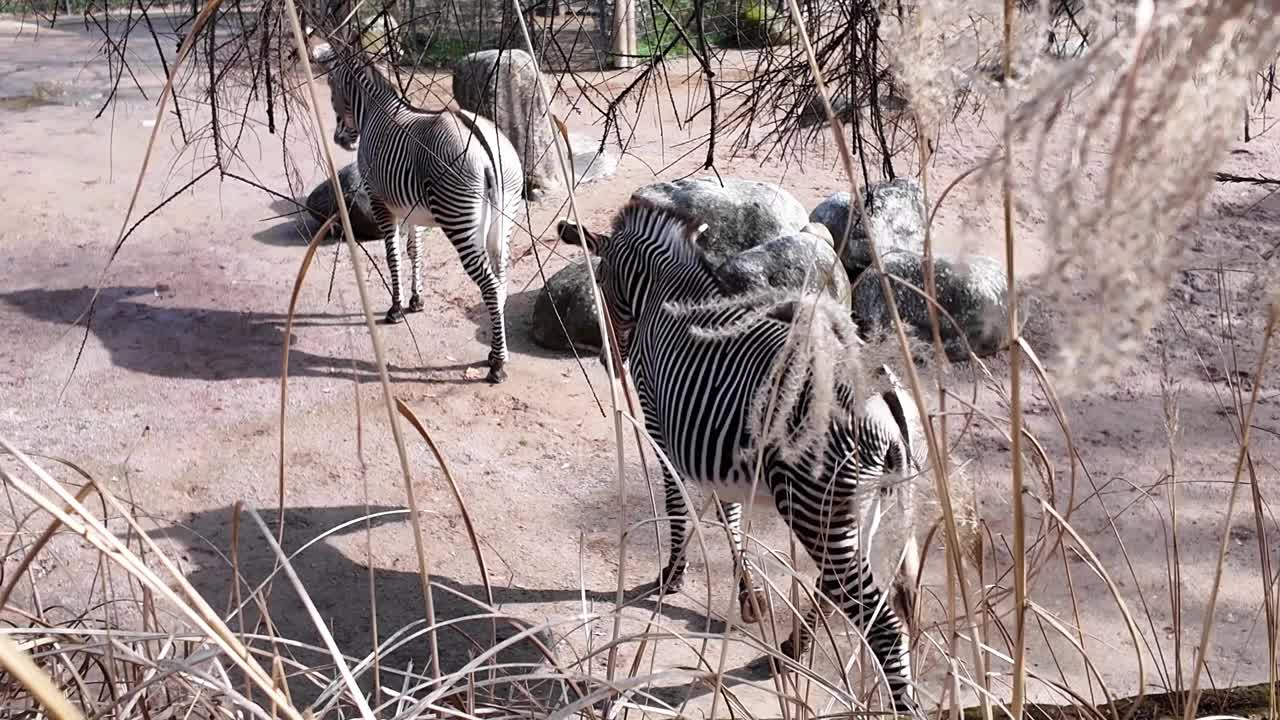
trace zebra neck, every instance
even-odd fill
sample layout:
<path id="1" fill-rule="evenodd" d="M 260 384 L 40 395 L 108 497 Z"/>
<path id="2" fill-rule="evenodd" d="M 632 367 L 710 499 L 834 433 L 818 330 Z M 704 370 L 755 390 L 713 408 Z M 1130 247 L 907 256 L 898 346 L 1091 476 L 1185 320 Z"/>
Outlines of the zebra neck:
<path id="1" fill-rule="evenodd" d="M 709 268 L 699 263 L 692 263 L 688 265 L 674 267 L 659 274 L 659 295 L 664 305 L 669 302 L 680 303 L 699 303 L 718 297 L 722 294 L 719 286 Z"/>
<path id="2" fill-rule="evenodd" d="M 377 122 L 381 119 L 390 119 L 400 112 L 405 106 L 404 100 L 394 88 L 388 87 L 369 89 L 357 83 L 360 105 L 354 119 L 359 126 L 364 127 Z"/>

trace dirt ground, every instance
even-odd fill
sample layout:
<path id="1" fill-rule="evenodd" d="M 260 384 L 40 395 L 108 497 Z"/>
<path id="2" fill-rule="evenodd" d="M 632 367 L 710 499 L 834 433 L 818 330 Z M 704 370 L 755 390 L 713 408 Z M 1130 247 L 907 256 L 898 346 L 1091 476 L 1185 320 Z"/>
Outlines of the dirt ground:
<path id="1" fill-rule="evenodd" d="M 135 504 L 215 608 L 225 606 L 230 588 L 231 508 L 238 502 L 270 515 L 277 501 L 279 378 L 289 295 L 306 245 L 281 201 L 240 181 L 208 175 L 141 224 L 103 277 L 147 145 L 160 79 L 158 64 L 140 63 L 146 96 L 124 87 L 102 117 L 93 116 L 112 85 L 95 36 L 71 25 L 38 32 L 5 21 L 0 27 L 0 182 L 0 432 L 21 447 L 77 462 Z M 416 412 L 448 459 L 485 547 L 497 601 L 504 610 L 533 623 L 612 608 L 619 564 L 618 526 L 650 517 L 649 497 L 633 444 L 628 445 L 626 499 L 619 501 L 605 374 L 596 361 L 551 353 L 532 344 L 527 326 L 539 288 L 538 257 L 552 273 L 577 248 L 555 248 L 548 230 L 564 212 L 555 198 L 531 206 L 531 230 L 516 236 L 508 318 L 512 353 L 507 384 L 483 383 L 487 322 L 481 300 L 438 230 L 427 239 L 425 312 L 401 326 L 381 327 L 395 393 Z M 1252 369 L 1260 337 L 1258 293 L 1248 276 L 1280 242 L 1280 197 L 1262 187 L 1218 186 L 1198 223 L 1185 230 L 1194 246 L 1146 350 L 1119 382 L 1064 399 L 1086 475 L 1077 479 L 1075 526 L 1099 555 L 1139 625 L 1148 688 L 1162 683 L 1155 666 L 1172 667 L 1173 626 L 1166 587 L 1165 477 L 1169 464 L 1162 419 L 1161 356 L 1181 390 L 1180 527 L 1184 607 L 1183 669 L 1191 665 L 1213 572 L 1238 444 L 1227 380 Z M 406 498 L 345 248 L 325 245 L 302 289 L 290 338 L 286 548 L 292 548 L 366 511 L 403 509 Z M 411 531 L 402 513 L 378 521 L 369 547 L 355 525 L 301 553 L 296 568 L 342 647 L 357 656 L 370 648 L 367 568 L 376 568 L 378 623 L 383 637 L 422 616 Z M 1214 686 L 1261 681 L 1268 677 L 1257 538 L 1251 501 L 1243 494 L 1235 510 L 1208 664 Z M 1121 695 L 1138 690 L 1138 662 L 1121 613 L 1093 572 L 1073 561 L 1070 592 L 1062 567 L 1041 568 L 1032 597 L 1047 612 L 1079 628 L 1107 687 Z M 645 110 L 615 177 L 582 188 L 577 197 L 586 222 L 601 226 L 637 186 L 694 172 L 703 152 L 680 159 L 704 126 L 677 128 L 664 111 Z M 410 432 L 406 439 L 435 582 L 476 599 L 483 595 L 456 503 L 425 443 Z M 997 549 L 1010 531 L 1008 442 L 998 430 L 979 422 L 957 447 Z M 720 535 L 709 536 L 709 562 L 695 559 L 687 589 L 664 609 L 664 623 L 683 632 L 720 627 L 731 609 L 729 552 Z M 962 182 L 939 213 L 935 236 L 942 249 L 1002 256 L 998 193 Z M 75 538 L 59 538 L 36 565 L 42 604 L 72 615 L 96 593 L 92 558 Z M 809 207 L 843 186 L 830 153 L 804 168 L 746 158 L 721 162 L 720 174 L 779 182 Z M 160 136 L 134 219 L 209 166 L 209 157 L 177 153 L 171 118 Z M 984 156 L 998 134 L 991 120 L 965 120 L 945 137 L 930 181 L 941 188 Z M 1253 461 L 1265 498 L 1276 497 L 1280 402 L 1268 378 L 1255 422 Z M 1030 640 L 1033 670 L 1090 695 L 1081 664 L 1064 639 L 1048 643 L 1036 628 Z M 273 189 L 288 188 L 279 140 L 257 122 L 241 148 L 255 181 Z M 1019 274 L 1033 289 L 1047 257 L 1042 217 L 1032 208 L 1018 215 Z M 658 568 L 652 525 L 641 524 L 628 540 L 624 584 L 631 589 L 655 579 Z M 1026 413 L 1066 486 L 1067 449 L 1047 403 L 1035 392 Z M 1234 148 L 1225 171 L 1276 175 L 1280 145 L 1268 137 Z M 769 701 L 751 666 L 757 652 L 735 642 L 727 664 L 736 690 L 769 714 Z M 278 587 L 274 613 L 283 635 L 313 641 L 315 634 L 290 592 Z M 607 639 L 609 624 L 556 626 L 564 658 Z M 241 573 L 263 577 L 273 558 L 250 524 L 241 530 Z M 1037 349 L 1047 357 L 1062 325 L 1060 313 L 1040 305 L 1030 321 Z M 926 566 L 925 621 L 940 619 L 942 567 L 934 553 Z M 322 177 L 315 154 L 299 131 L 290 145 L 306 190 Z M 786 553 L 786 534 L 766 509 L 753 519 L 759 539 Z M 101 294 L 78 368 L 70 377 L 83 326 L 73 327 L 100 282 Z M 666 698 L 710 709 L 707 689 L 672 680 Z M 659 645 L 655 669 L 691 664 L 692 653 L 672 642 Z M 573 132 L 599 132 L 598 117 L 589 109 L 564 113 Z M 448 635 L 443 650 L 447 669 L 466 662 L 468 644 Z M 923 648 L 926 691 L 938 694 L 939 655 Z M 437 592 L 442 618 L 469 614 L 467 602 Z M 28 101 L 35 83 L 52 81 L 65 92 L 45 102 Z M 984 381 L 978 407 L 1007 414 Z M 370 287 L 376 315 L 386 310 L 386 291 Z M 950 382 L 968 392 L 969 370 L 956 368 Z M 711 574 L 712 618 L 706 614 L 704 568 Z M 653 604 L 642 601 L 628 613 L 643 620 Z M 1228 325 L 1239 357 L 1219 341 Z M 402 653 L 422 668 L 421 647 Z M 509 657 L 529 657 L 530 649 L 517 643 Z M 696 101 L 681 86 L 676 104 Z M 1033 698 L 1054 697 L 1035 683 Z M 1264 524 L 1278 532 L 1269 507 Z M 1219 292 L 1217 267 L 1229 281 Z"/>

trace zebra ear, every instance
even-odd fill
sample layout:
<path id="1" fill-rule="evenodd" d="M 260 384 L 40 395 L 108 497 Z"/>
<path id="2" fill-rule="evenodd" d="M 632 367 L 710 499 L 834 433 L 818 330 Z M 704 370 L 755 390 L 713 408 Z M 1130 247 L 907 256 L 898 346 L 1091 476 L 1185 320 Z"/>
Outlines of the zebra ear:
<path id="1" fill-rule="evenodd" d="M 558 222 L 557 229 L 558 239 L 567 244 L 585 247 L 590 253 L 598 255 L 608 240 L 608 236 L 592 232 L 570 220 L 563 219 Z"/>

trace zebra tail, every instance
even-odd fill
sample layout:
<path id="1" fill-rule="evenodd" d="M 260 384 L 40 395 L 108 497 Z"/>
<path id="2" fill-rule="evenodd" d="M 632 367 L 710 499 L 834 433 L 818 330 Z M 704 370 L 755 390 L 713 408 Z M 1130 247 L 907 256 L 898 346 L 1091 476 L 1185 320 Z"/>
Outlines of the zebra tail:
<path id="1" fill-rule="evenodd" d="M 504 235 L 502 229 L 505 219 L 502 213 L 505 207 L 503 195 L 494 167 L 490 164 L 486 166 L 483 173 L 485 201 L 482 206 L 481 228 L 485 235 L 485 248 L 492 269 L 496 275 L 503 276 L 506 266 L 506 245 L 503 241 Z"/>

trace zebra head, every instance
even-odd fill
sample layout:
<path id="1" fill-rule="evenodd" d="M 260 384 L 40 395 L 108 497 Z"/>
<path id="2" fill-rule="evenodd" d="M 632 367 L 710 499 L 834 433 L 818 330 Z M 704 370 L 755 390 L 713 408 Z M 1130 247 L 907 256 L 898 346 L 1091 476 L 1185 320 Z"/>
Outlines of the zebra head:
<path id="1" fill-rule="evenodd" d="M 635 325 L 645 310 L 668 299 L 655 297 L 655 284 L 679 274 L 683 266 L 691 262 L 700 266 L 706 262 L 695 240 L 708 227 L 684 215 L 658 207 L 643 199 L 633 198 L 617 216 L 611 235 L 594 234 L 580 227 L 581 234 L 574 232 L 561 233 L 561 239 L 571 244 L 582 245 L 601 259 L 598 280 L 605 303 L 607 315 L 622 361 L 627 360 Z"/>
<path id="2" fill-rule="evenodd" d="M 354 151 L 359 138 L 359 126 L 357 116 L 357 106 L 362 101 L 358 86 L 357 72 L 352 69 L 349 62 L 335 62 L 327 75 L 327 79 L 330 90 L 330 98 L 336 121 L 333 137 L 334 142 L 347 151 Z"/>
<path id="3" fill-rule="evenodd" d="M 325 42 L 311 45 L 312 60 L 327 68 L 326 77 L 336 121 L 333 141 L 345 150 L 354 151 L 360 135 L 360 127 L 366 109 L 372 105 L 384 104 L 389 97 L 394 102 L 398 94 L 387 78 L 372 64 L 364 61 L 359 52 L 340 52 Z"/>
<path id="4" fill-rule="evenodd" d="M 354 151 L 359 133 L 356 115 L 356 106 L 359 101 L 356 89 L 356 74 L 348 57 L 340 57 L 336 48 L 328 41 L 314 34 L 314 30 L 309 27 L 305 31 L 311 61 L 321 66 L 324 70 L 330 92 L 331 105 L 335 114 L 336 122 L 333 138 L 335 143 L 347 151 Z"/>

